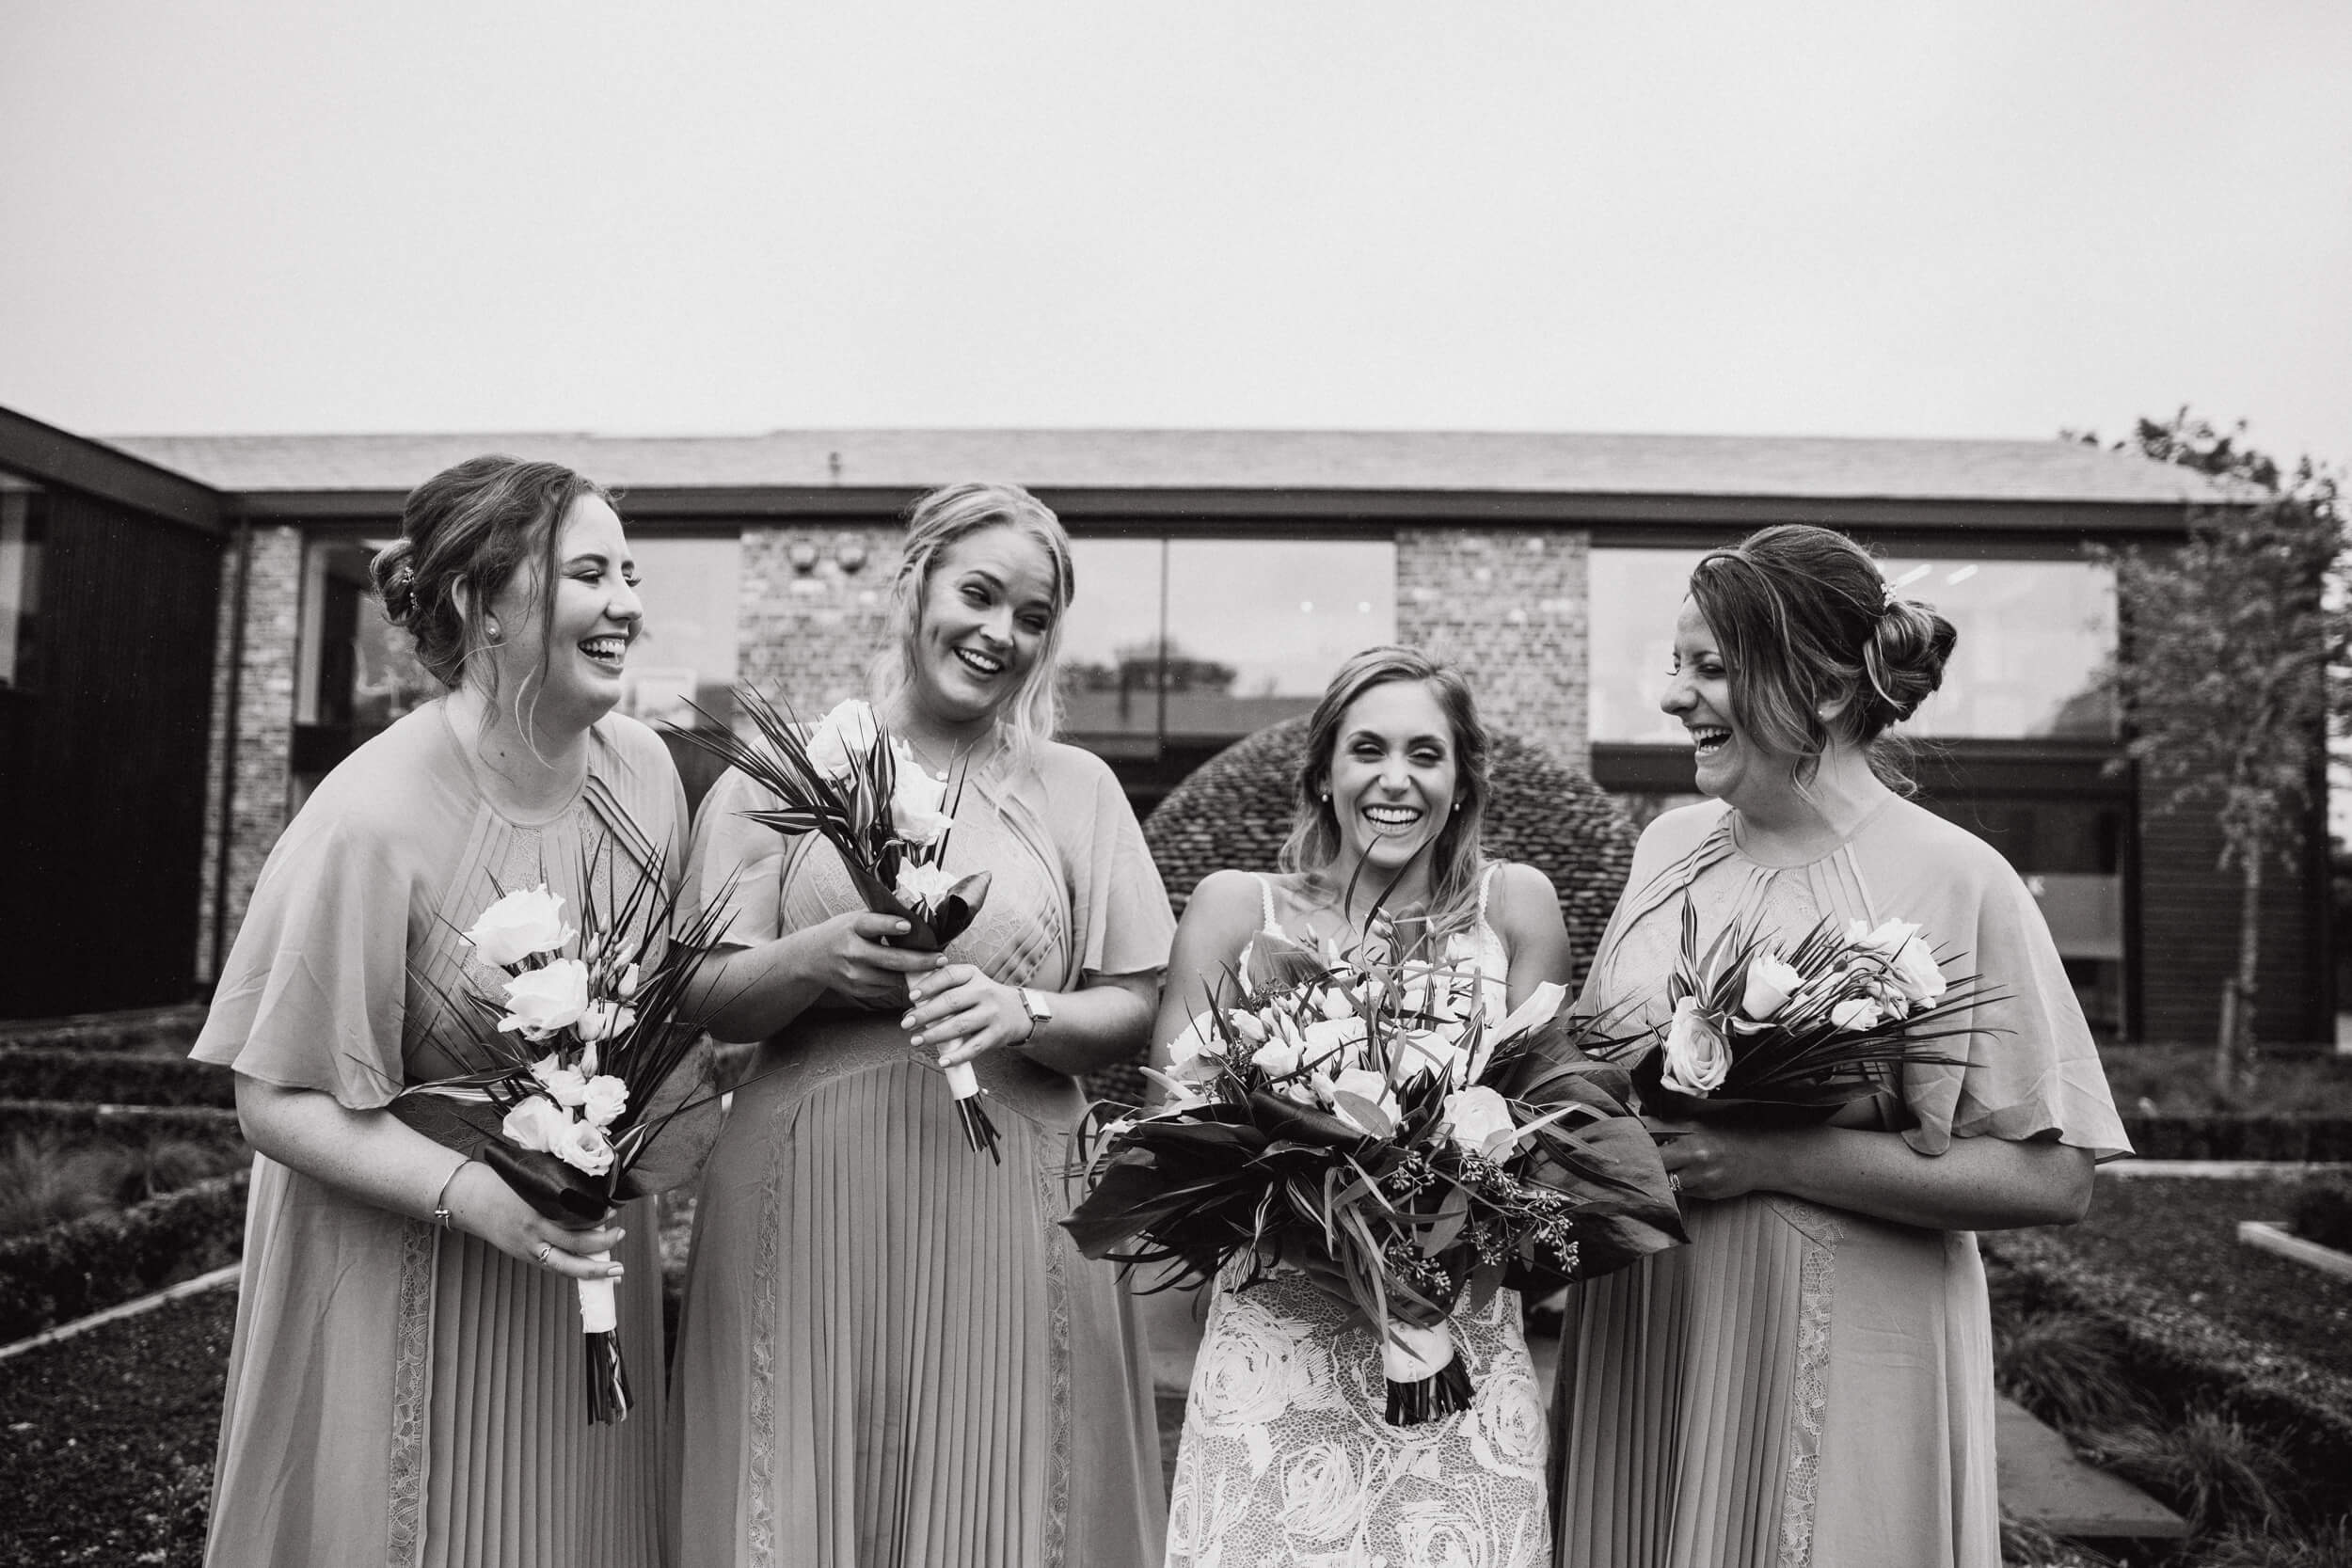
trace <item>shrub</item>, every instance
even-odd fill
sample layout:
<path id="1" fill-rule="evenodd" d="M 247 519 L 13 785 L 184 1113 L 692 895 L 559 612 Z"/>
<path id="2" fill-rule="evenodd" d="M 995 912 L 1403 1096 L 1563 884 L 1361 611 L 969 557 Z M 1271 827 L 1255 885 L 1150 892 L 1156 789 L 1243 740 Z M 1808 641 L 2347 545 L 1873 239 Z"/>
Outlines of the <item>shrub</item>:
<path id="1" fill-rule="evenodd" d="M 0 1099 L 167 1105 L 234 1106 L 234 1074 L 218 1067 L 178 1056 L 127 1055 L 114 1053 L 56 1049 L 0 1050 Z"/>
<path id="2" fill-rule="evenodd" d="M 2114 1568 L 2113 1560 L 2057 1536 L 2037 1523 L 2003 1514 L 2000 1524 L 2001 1560 L 2013 1568 Z"/>
<path id="3" fill-rule="evenodd" d="M 141 1106 L 44 1100 L 0 1100 L 0 1138 L 14 1133 L 53 1133 L 86 1144 L 107 1143 L 127 1147 L 142 1146 L 160 1132 L 246 1151 L 236 1112 L 232 1108 L 211 1106 Z"/>
<path id="4" fill-rule="evenodd" d="M 120 1211 L 96 1213 L 52 1226 L 34 1234 L 0 1241 L 0 1342 L 12 1341 L 235 1259 L 241 1248 L 248 1175 L 242 1170 Z"/>
<path id="5" fill-rule="evenodd" d="M 1997 1318 L 1994 1326 L 1995 1380 L 2002 1391 L 2028 1407 L 2075 1430 L 2093 1429 L 2124 1423 L 2150 1413 L 2132 1378 L 2123 1340 L 2108 1324 L 2081 1313 L 2043 1308 Z"/>
<path id="6" fill-rule="evenodd" d="M 2126 1114 L 2122 1119 L 2139 1157 L 2151 1159 L 2317 1162 L 2352 1161 L 2352 1116 L 2293 1114 L 2241 1115 L 2222 1112 L 2167 1115 Z"/>
<path id="7" fill-rule="evenodd" d="M 2296 1235 L 2321 1245 L 2352 1252 L 2352 1179 L 2338 1177 L 2305 1182 L 2295 1196 L 2290 1213 L 2290 1226 Z"/>
<path id="8" fill-rule="evenodd" d="M 2135 1426 L 2087 1440 L 2090 1457 L 2171 1503 L 2201 1535 L 2225 1524 L 2239 1530 L 2254 1525 L 2267 1531 L 2284 1512 L 2280 1492 L 2288 1468 L 2277 1449 L 2233 1418 L 2211 1409 L 2198 1409 L 2180 1421 Z"/>
<path id="9" fill-rule="evenodd" d="M 116 1203 L 114 1191 L 119 1173 L 119 1157 L 113 1149 L 72 1147 L 55 1132 L 12 1134 L 0 1148 L 0 1236 L 19 1235 L 76 1218 Z"/>
<path id="10" fill-rule="evenodd" d="M 2310 1530 L 2233 1528 L 2201 1547 L 2194 1560 L 2196 1568 L 2342 1568 L 2352 1561 L 2352 1515 L 2323 1522 Z"/>

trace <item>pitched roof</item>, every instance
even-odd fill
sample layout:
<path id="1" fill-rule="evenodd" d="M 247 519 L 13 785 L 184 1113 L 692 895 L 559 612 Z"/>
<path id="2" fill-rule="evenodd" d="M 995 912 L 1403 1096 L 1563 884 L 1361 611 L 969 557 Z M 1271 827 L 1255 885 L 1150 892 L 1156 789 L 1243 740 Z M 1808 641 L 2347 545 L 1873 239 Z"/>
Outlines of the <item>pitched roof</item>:
<path id="1" fill-rule="evenodd" d="M 2219 500 L 2222 493 L 2202 474 L 2137 457 L 2062 441 L 1414 432 L 1208 430 L 805 430 L 727 436 L 619 436 L 564 433 L 247 436 L 141 436 L 110 438 L 113 446 L 225 491 L 259 495 L 274 492 L 403 492 L 444 467 L 486 451 L 555 459 L 607 483 L 641 490 L 757 487 L 909 491 L 974 476 L 1007 479 L 1041 490 L 1157 492 L 1210 490 L 1767 498 L 2157 505 Z"/>

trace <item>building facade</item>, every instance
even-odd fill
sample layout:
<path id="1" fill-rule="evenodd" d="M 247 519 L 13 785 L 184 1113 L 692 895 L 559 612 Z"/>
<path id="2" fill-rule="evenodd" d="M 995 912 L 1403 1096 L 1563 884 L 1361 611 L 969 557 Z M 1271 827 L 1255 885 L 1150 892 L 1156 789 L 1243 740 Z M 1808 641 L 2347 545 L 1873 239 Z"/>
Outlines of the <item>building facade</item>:
<path id="1" fill-rule="evenodd" d="M 1341 657 L 1376 641 L 1416 641 L 1470 670 L 1490 720 L 1589 771 L 1641 816 L 1691 791 L 1689 747 L 1655 706 L 1683 577 L 1699 551 L 1775 521 L 1843 528 L 1870 544 L 1906 592 L 1939 605 L 1963 633 L 1946 689 L 1922 713 L 1915 771 L 1924 802 L 1993 841 L 2034 887 L 2093 1022 L 2110 1038 L 2207 1038 L 2232 945 L 2215 909 L 2233 909 L 2211 821 L 2151 814 L 2127 766 L 2102 677 L 2120 647 L 2113 582 L 2095 547 L 2177 540 L 2193 506 L 2218 500 L 2201 475 L 2065 443 L 1343 433 L 865 431 L 706 439 L 526 436 L 124 438 L 89 451 L 177 479 L 210 500 L 206 738 L 186 983 L 206 982 L 277 831 L 320 776 L 366 736 L 432 693 L 366 596 L 366 557 L 394 531 L 405 491 L 441 467 L 486 450 L 554 458 L 618 488 L 644 578 L 649 631 L 632 655 L 628 705 L 648 720 L 724 719 L 738 680 L 810 711 L 862 689 L 882 642 L 902 515 L 923 488 L 963 477 L 1025 483 L 1057 511 L 1075 536 L 1078 599 L 1065 627 L 1064 734 L 1109 759 L 1141 809 L 1232 739 L 1308 707 Z M 2278 879 L 2266 937 L 2262 1028 L 2267 1039 L 2321 1039 L 2332 1031 L 2323 842 L 2316 814 L 2297 874 Z M 708 783 L 700 752 L 678 747 L 691 794 Z M 0 468 L 39 483 L 21 454 L 0 446 Z"/>

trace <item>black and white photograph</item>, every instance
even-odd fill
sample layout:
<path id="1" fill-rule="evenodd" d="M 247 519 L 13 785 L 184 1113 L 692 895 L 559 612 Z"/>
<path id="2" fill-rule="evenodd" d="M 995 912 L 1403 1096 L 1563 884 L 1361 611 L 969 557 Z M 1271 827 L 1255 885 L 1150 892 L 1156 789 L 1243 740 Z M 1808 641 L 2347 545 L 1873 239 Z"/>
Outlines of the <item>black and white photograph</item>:
<path id="1" fill-rule="evenodd" d="M 2352 9 L 2317 1 L 1628 7 L 1587 4 L 786 5 L 11 0 L 0 17 L 0 1568 L 2342 1568 L 2352 1561 Z"/>

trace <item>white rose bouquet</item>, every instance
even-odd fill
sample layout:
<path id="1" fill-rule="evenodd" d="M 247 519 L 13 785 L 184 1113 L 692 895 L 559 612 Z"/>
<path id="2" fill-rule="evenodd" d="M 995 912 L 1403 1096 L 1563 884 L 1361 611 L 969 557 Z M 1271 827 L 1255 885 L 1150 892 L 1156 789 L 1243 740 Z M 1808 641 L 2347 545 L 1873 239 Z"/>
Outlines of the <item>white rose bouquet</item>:
<path id="1" fill-rule="evenodd" d="M 671 728 L 677 734 L 771 791 L 782 805 L 743 815 L 790 837 L 817 832 L 831 844 L 869 911 L 903 917 L 912 928 L 903 944 L 920 951 L 939 951 L 969 926 L 987 895 L 990 873 L 953 874 L 944 863 L 962 787 L 930 778 L 916 763 L 907 743 L 882 726 L 868 703 L 853 699 L 838 705 L 815 727 L 803 725 L 747 687 L 738 689 L 738 702 L 758 734 L 749 742 L 716 722 L 700 729 Z M 999 1134 L 979 1102 L 980 1086 L 970 1064 L 944 1069 L 969 1147 L 1000 1161 Z"/>
<path id="2" fill-rule="evenodd" d="M 1447 1323 L 1465 1290 L 1482 1304 L 1500 1284 L 1543 1289 L 1604 1273 L 1685 1239 L 1657 1148 L 1630 1107 L 1628 1075 L 1579 1048 L 1602 1044 L 1593 1024 L 1558 1017 L 1562 989 L 1546 985 L 1507 1018 L 1489 1027 L 1479 976 L 1423 963 L 1343 962 L 1286 945 L 1267 975 L 1267 937 L 1244 957 L 1239 1003 L 1200 1014 L 1174 1045 L 1170 1069 L 1151 1073 L 1167 1097 L 1154 1110 L 1092 1117 L 1083 1169 L 1089 1191 L 1064 1223 L 1086 1256 L 1138 1264 L 1176 1263 L 1174 1281 L 1215 1278 L 1231 1258 L 1248 1257 L 1253 1284 L 1269 1268 L 1290 1261 L 1381 1328 L 1390 1424 L 1415 1425 L 1468 1407 L 1472 1392 Z"/>
<path id="3" fill-rule="evenodd" d="M 657 863 L 622 898 L 591 902 L 577 930 L 565 921 L 564 899 L 545 886 L 507 892 L 462 935 L 480 963 L 507 976 L 496 987 L 440 998 L 460 1030 L 437 1032 L 436 1044 L 470 1071 L 405 1086 L 389 1103 L 393 1115 L 446 1146 L 485 1162 L 540 1212 L 565 1223 L 600 1220 L 615 1204 L 674 1186 L 697 1168 L 716 1131 L 718 1114 L 701 1021 L 687 1015 L 684 1003 L 699 948 L 708 945 L 716 911 L 672 931 L 676 898 Z M 619 1345 L 614 1284 L 598 1278 L 576 1282 L 587 1354 L 591 1420 L 624 1420 L 633 1402 Z M 596 888 L 594 851 L 580 885 Z"/>
<path id="4" fill-rule="evenodd" d="M 1915 923 L 1890 919 L 1874 927 L 1857 919 L 1841 929 L 1826 919 L 1788 951 L 1734 925 L 1700 952 L 1694 912 L 1685 906 L 1680 956 L 1667 985 L 1673 1017 L 1630 1066 L 1644 1108 L 1664 1116 L 1757 1123 L 1792 1123 L 1821 1119 L 1844 1104 L 1887 1088 L 1904 1065 L 1956 1065 L 1956 1059 L 1929 1050 L 1932 1041 L 1971 1032 L 1955 1016 L 1992 996 L 1973 977 L 1948 980 Z"/>

